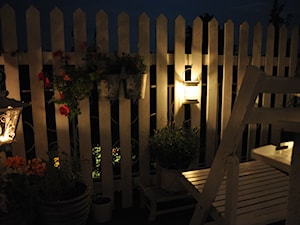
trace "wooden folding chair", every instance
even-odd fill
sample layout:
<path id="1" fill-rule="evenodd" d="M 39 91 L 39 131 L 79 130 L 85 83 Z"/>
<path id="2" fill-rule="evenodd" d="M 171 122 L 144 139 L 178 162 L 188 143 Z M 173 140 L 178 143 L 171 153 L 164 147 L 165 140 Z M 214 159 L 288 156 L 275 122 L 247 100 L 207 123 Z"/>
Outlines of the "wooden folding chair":
<path id="1" fill-rule="evenodd" d="M 276 126 L 288 127 L 300 133 L 300 108 L 293 107 L 287 108 L 266 108 L 258 107 L 255 101 L 257 97 L 262 93 L 287 94 L 300 92 L 300 79 L 296 78 L 276 77 L 267 75 L 256 67 L 250 66 L 247 70 L 237 97 L 228 123 L 214 159 L 211 168 L 184 172 L 182 174 L 182 180 L 185 187 L 198 201 L 189 225 L 197 225 L 206 223 L 213 224 L 223 224 L 232 225 L 239 224 L 243 225 L 254 224 L 267 224 L 287 219 L 287 208 L 296 207 L 291 210 L 289 224 L 300 224 L 300 203 L 300 193 L 293 183 L 289 186 L 289 176 L 281 171 L 261 161 L 257 160 L 241 163 L 239 159 L 236 155 L 237 149 L 241 141 L 243 132 L 247 124 L 251 123 L 268 124 L 276 124 Z M 300 187 L 299 175 L 300 169 L 298 172 L 290 173 L 290 177 L 294 175 L 293 182 L 297 182 Z M 292 201 L 288 200 L 288 195 L 293 192 L 293 197 Z M 295 140 L 295 148 L 294 152 L 297 152 L 297 144 L 298 140 Z"/>

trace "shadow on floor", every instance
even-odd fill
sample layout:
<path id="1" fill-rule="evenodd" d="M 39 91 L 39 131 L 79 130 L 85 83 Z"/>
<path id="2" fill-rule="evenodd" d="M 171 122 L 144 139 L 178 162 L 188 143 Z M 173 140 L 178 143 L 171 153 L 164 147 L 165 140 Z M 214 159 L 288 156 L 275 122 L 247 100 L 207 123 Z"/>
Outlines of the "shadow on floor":
<path id="1" fill-rule="evenodd" d="M 140 203 L 139 198 L 138 191 L 134 191 L 135 200 L 132 208 L 122 208 L 118 200 L 121 197 L 117 194 L 115 198 L 116 206 L 113 212 L 111 221 L 106 223 L 95 223 L 93 220 L 93 216 L 91 215 L 86 225 L 189 225 L 190 220 L 192 216 L 193 211 L 192 209 L 184 210 L 179 212 L 169 213 L 161 215 L 156 216 L 154 221 L 148 221 L 149 215 L 149 209 L 140 207 Z M 276 223 L 270 225 L 283 225 L 286 223 L 283 221 Z"/>

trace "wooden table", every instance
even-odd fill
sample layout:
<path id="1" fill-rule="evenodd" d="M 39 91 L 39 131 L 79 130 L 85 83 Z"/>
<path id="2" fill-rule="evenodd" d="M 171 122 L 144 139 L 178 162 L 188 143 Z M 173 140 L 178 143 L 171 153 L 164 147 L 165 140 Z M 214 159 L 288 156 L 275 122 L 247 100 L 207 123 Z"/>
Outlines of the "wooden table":
<path id="1" fill-rule="evenodd" d="M 278 149 L 278 147 L 274 145 L 267 145 L 256 148 L 251 151 L 251 156 L 253 159 L 257 159 L 265 162 L 268 164 L 285 172 L 290 173 L 291 160 L 294 143 L 295 142 L 292 141 L 288 142 L 284 142 L 280 143 L 280 149 Z"/>

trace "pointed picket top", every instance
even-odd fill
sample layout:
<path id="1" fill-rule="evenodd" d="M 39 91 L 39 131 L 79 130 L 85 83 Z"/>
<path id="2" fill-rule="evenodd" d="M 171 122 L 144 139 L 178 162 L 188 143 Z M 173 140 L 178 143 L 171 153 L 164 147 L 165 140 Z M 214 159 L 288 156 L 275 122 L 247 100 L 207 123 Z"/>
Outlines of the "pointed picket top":
<path id="1" fill-rule="evenodd" d="M 144 20 L 149 20 L 150 19 L 146 12 L 142 12 L 144 13 L 140 14 L 139 19 Z"/>
<path id="2" fill-rule="evenodd" d="M 157 19 L 157 23 L 159 21 L 165 23 L 167 22 L 167 18 L 164 14 L 160 14 L 157 18 L 156 21 Z"/>
<path id="3" fill-rule="evenodd" d="M 105 11 L 101 9 L 96 15 L 96 18 L 102 18 L 100 17 L 104 18 L 107 18 L 108 17 L 106 12 Z"/>
<path id="4" fill-rule="evenodd" d="M 223 24 L 228 24 L 229 26 L 233 26 L 234 24 L 232 20 L 230 19 L 229 19 Z"/>
<path id="5" fill-rule="evenodd" d="M 26 15 L 29 15 L 33 17 L 36 16 L 40 17 L 40 13 L 35 6 L 31 5 L 26 11 Z"/>
<path id="6" fill-rule="evenodd" d="M 240 25 L 240 29 L 250 30 L 249 29 L 249 23 L 246 21 L 242 22 Z"/>
<path id="7" fill-rule="evenodd" d="M 54 16 L 57 15 L 61 17 L 62 15 L 63 17 L 63 13 L 60 8 L 56 7 L 55 7 L 50 11 L 50 15 Z"/>
<path id="8" fill-rule="evenodd" d="M 9 4 L 5 3 L 3 6 L 3 7 L 0 8 L 1 14 L 1 17 L 4 17 L 4 15 L 2 15 L 4 12 L 6 17 L 6 15 L 11 15 L 15 16 L 15 11 Z"/>
<path id="9" fill-rule="evenodd" d="M 123 20 L 124 19 L 125 20 L 129 20 L 129 16 L 126 12 L 122 11 L 118 16 L 118 20 Z"/>
<path id="10" fill-rule="evenodd" d="M 74 14 L 74 18 L 75 16 L 80 17 L 81 16 L 86 17 L 86 13 L 80 8 L 77 8 L 74 12 L 73 16 Z"/>

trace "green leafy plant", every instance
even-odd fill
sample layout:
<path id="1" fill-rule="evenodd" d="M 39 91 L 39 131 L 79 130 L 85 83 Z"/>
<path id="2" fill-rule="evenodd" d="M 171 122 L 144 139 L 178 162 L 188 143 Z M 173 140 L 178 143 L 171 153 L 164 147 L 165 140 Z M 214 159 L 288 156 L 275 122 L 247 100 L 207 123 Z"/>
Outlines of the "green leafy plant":
<path id="1" fill-rule="evenodd" d="M 52 74 L 48 74 L 42 71 L 38 74 L 38 79 L 44 82 L 45 88 L 51 88 L 52 85 L 54 90 L 58 91 L 59 97 L 54 95 L 50 102 L 53 102 L 60 105 L 59 110 L 62 115 L 68 116 L 71 120 L 81 113 L 79 106 L 79 102 L 84 99 L 90 96 L 93 85 L 90 75 L 87 71 L 86 65 L 69 65 L 70 58 L 61 51 L 57 51 L 53 53 L 53 57 L 59 61 L 60 65 L 59 69 Z"/>
<path id="2" fill-rule="evenodd" d="M 149 138 L 150 149 L 157 162 L 161 167 L 169 169 L 186 169 L 190 164 L 195 154 L 200 148 L 200 142 L 199 131 L 197 128 L 193 129 L 187 128 L 183 126 L 181 127 L 176 126 L 174 122 L 161 129 L 155 130 L 154 135 Z"/>
<path id="3" fill-rule="evenodd" d="M 144 62 L 144 58 L 141 56 L 137 54 L 133 55 L 134 54 L 128 54 L 124 53 L 122 54 L 124 69 L 125 67 L 125 72 L 128 74 L 144 74 L 146 71 L 147 67 Z"/>

